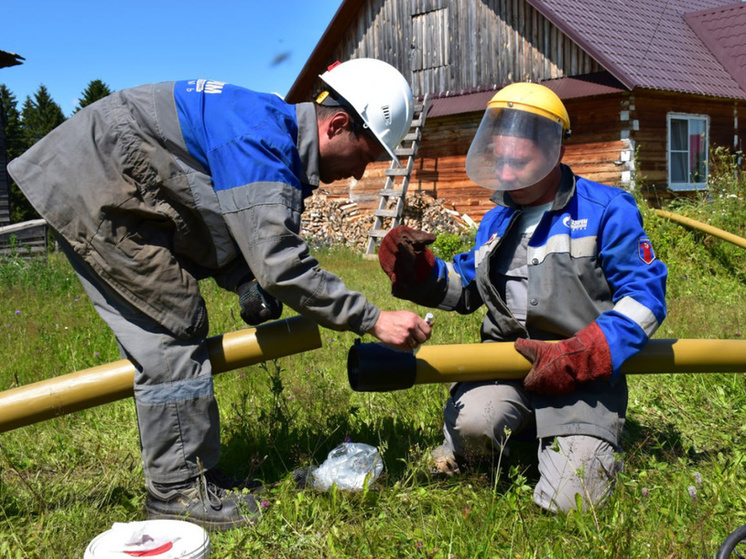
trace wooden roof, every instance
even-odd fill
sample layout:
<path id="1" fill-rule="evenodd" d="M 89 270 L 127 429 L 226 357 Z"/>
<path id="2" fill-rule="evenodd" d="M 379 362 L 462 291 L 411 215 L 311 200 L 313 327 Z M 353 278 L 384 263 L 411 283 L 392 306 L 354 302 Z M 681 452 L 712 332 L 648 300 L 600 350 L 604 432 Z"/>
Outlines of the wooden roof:
<path id="1" fill-rule="evenodd" d="M 308 94 L 317 77 L 327 69 L 323 66 L 331 56 L 339 38 L 343 36 L 349 26 L 353 23 L 365 0 L 343 0 L 340 6 L 290 89 L 285 98 L 288 102 L 293 103 L 299 102 Z"/>
<path id="2" fill-rule="evenodd" d="M 0 50 L 0 68 L 2 68 L 22 64 L 25 59 L 21 56 L 17 54 L 4 51 Z"/>
<path id="3" fill-rule="evenodd" d="M 727 98 L 746 99 L 745 73 L 746 61 L 746 35 L 743 31 L 746 18 L 746 2 L 735 3 L 731 0 L 635 0 L 614 1 L 603 0 L 524 0 L 597 61 L 623 87 L 629 90 L 641 88 Z M 290 102 L 297 102 L 308 96 L 317 76 L 323 72 L 339 41 L 357 20 L 367 0 L 344 0 L 285 97 Z M 493 88 L 495 84 L 483 84 Z"/>

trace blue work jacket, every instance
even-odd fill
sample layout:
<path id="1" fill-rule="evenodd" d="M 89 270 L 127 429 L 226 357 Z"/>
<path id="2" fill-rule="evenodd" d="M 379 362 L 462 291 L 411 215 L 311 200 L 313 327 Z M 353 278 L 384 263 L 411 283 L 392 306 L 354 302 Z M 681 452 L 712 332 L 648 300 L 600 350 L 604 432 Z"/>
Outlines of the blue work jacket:
<path id="1" fill-rule="evenodd" d="M 432 276 L 415 290 L 411 299 L 417 303 L 465 314 L 473 312 L 485 305 L 487 310 L 481 329 L 482 341 L 510 341 L 523 337 L 547 340 L 566 339 L 596 320 L 609 343 L 613 368 L 612 380 L 587 383 L 571 395 L 564 397 L 531 396 L 537 415 L 538 436 L 581 434 L 597 436 L 616 444 L 623 425 L 627 401 L 626 379 L 620 372 L 622 364 L 645 346 L 666 316 L 665 292 L 667 268 L 656 256 L 643 226 L 641 215 L 633 197 L 623 190 L 593 182 L 573 174 L 569 167 L 562 165 L 562 179 L 551 208 L 543 215 L 529 241 L 527 250 L 528 288 L 526 321 L 524 325 L 513 316 L 492 279 L 504 241 L 521 214 L 521 209 L 512 202 L 509 193 L 496 192 L 491 199 L 497 204 L 481 221 L 473 248 L 448 262 L 437 258 Z"/>

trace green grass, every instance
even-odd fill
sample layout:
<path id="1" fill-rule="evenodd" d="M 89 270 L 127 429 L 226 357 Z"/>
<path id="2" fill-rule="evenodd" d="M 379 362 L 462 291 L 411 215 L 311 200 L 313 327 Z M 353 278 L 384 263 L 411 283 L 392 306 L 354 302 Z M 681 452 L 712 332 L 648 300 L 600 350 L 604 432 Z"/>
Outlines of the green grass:
<path id="1" fill-rule="evenodd" d="M 448 386 L 422 385 L 392 393 L 354 393 L 346 382 L 346 355 L 356 336 L 322 329 L 323 348 L 215 376 L 215 387 L 221 410 L 224 469 L 236 475 L 254 475 L 265 482 L 263 519 L 253 528 L 211 535 L 212 558 L 258 557 L 595 558 L 711 557 L 729 532 L 746 521 L 746 378 L 745 374 L 632 375 L 623 468 L 615 493 L 605 507 L 583 513 L 551 515 L 540 512 L 531 500 L 537 475 L 534 443 L 513 442 L 510 457 L 456 479 L 440 479 L 427 473 L 428 452 L 441 442 L 442 411 Z M 0 434 L 0 557 L 81 557 L 90 540 L 116 522 L 142 520 L 145 495 L 133 401 L 122 400 Z M 113 337 L 93 310 L 65 259 L 53 253 L 45 263 L 9 259 L 0 264 L 0 391 L 120 359 Z M 669 265 L 669 316 L 656 337 L 740 339 L 746 326 L 746 267 L 742 252 L 645 212 L 646 225 L 660 258 Z M 364 492 L 297 490 L 291 474 L 294 469 L 322 462 L 330 450 L 346 439 L 377 446 L 386 466 L 373 488 Z M 407 308 L 424 314 L 427 310 L 393 299 L 379 265 L 347 250 L 320 250 L 320 262 L 384 309 Z M 481 312 L 466 317 L 435 310 L 434 344 L 477 342 Z M 234 296 L 204 281 L 213 335 L 242 328 Z M 694 218 L 699 211 L 722 215 L 715 201 L 676 209 Z M 734 233 L 743 235 L 744 213 L 737 219 L 728 214 Z"/>

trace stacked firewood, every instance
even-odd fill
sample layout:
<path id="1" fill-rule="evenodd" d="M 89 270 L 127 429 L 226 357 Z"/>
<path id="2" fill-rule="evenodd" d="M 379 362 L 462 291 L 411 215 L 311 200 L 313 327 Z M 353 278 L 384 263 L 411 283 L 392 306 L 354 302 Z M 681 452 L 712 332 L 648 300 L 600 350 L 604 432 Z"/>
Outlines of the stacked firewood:
<path id="1" fill-rule="evenodd" d="M 302 216 L 302 225 L 301 234 L 313 244 L 321 246 L 345 246 L 354 248 L 362 252 L 366 248 L 369 234 L 375 219 L 372 210 L 360 208 L 357 203 L 350 200 L 332 199 L 321 193 L 316 193 L 305 201 L 305 210 Z M 437 234 L 443 233 L 461 235 L 476 225 L 468 216 L 460 214 L 443 200 L 416 193 L 407 196 L 404 210 L 402 224 Z M 387 219 L 383 226 L 384 230 L 391 227 L 391 220 Z"/>
<path id="2" fill-rule="evenodd" d="M 404 210 L 403 223 L 408 226 L 437 234 L 444 233 L 460 235 L 465 233 L 472 227 L 476 227 L 475 223 L 466 215 L 459 214 L 452 205 L 448 204 L 442 199 L 436 199 L 426 195 L 418 193 L 407 197 Z"/>

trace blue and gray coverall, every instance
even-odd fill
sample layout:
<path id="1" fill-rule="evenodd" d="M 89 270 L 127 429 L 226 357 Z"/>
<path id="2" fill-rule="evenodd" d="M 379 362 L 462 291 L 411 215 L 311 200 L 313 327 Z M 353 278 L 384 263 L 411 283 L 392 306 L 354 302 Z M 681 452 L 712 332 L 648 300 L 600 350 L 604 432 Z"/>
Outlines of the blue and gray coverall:
<path id="1" fill-rule="evenodd" d="M 525 210 L 514 205 L 507 192 L 496 192 L 491 199 L 497 204 L 481 221 L 473 250 L 455 256 L 450 263 L 437 258 L 434 274 L 415 291 L 413 302 L 468 314 L 485 305 L 488 310 L 481 327 L 482 342 L 512 341 L 520 337 L 547 340 L 567 339 L 595 320 L 601 328 L 609 344 L 613 368 L 612 379 L 583 384 L 571 395 L 551 397 L 525 392 L 520 382 L 461 383 L 452 387 L 450 399 L 446 406 L 444 432 L 447 444 L 456 455 L 497 450 L 506 442 L 505 428 L 515 434 L 535 427 L 540 442 L 540 471 L 543 475 L 534 495 L 538 504 L 549 509 L 574 507 L 574 493 L 580 491 L 586 502 L 599 500 L 607 492 L 606 474 L 593 481 L 598 465 L 609 473 L 614 473 L 614 451 L 618 449 L 627 408 L 627 383 L 620 369 L 624 362 L 641 350 L 666 316 L 665 291 L 667 267 L 656 258 L 633 196 L 620 189 L 598 184 L 573 174 L 570 168 L 562 164 L 562 181 L 554 200 L 540 218 L 531 236 L 521 236 L 517 224 Z M 578 461 L 587 467 L 584 480 L 573 474 L 581 467 L 565 467 L 573 450 L 586 456 Z"/>
<path id="2" fill-rule="evenodd" d="M 219 419 L 205 342 L 208 331 L 207 313 L 197 282 L 211 276 L 224 288 L 235 291 L 239 283 L 254 276 L 267 292 L 326 328 L 364 333 L 376 324 L 380 311 L 360 293 L 350 291 L 337 276 L 320 269 L 300 235 L 302 203 L 319 184 L 318 127 L 313 103 L 287 104 L 276 95 L 259 93 L 216 81 L 192 80 L 146 85 L 117 92 L 82 109 L 9 165 L 9 171 L 33 206 L 55 231 L 96 308 L 116 336 L 122 354 L 136 365 L 135 396 L 146 480 L 159 483 L 181 482 L 198 474 L 200 466 L 209 471 L 219 462 Z"/>

